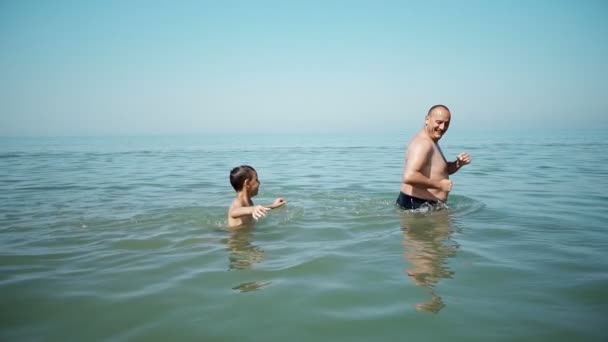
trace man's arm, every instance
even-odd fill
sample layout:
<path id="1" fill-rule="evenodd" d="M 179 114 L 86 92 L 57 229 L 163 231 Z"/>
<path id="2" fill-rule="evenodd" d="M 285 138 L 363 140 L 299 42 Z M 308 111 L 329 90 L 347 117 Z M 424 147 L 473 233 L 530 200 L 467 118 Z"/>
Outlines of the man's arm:
<path id="1" fill-rule="evenodd" d="M 456 160 L 452 162 L 448 162 L 448 174 L 452 174 L 458 171 L 461 167 L 470 163 L 472 159 L 470 155 L 466 152 L 462 152 L 457 156 Z"/>
<path id="2" fill-rule="evenodd" d="M 433 180 L 426 176 L 421 172 L 424 166 L 428 164 L 432 155 L 433 150 L 432 145 L 426 143 L 416 142 L 412 142 L 408 148 L 406 160 L 406 164 L 403 175 L 403 182 L 412 186 L 416 187 L 438 189 L 444 191 L 450 191 L 452 186 L 450 179 Z"/>
<path id="3" fill-rule="evenodd" d="M 458 160 L 456 160 L 452 162 L 448 162 L 448 174 L 451 175 L 458 171 L 462 165 L 461 166 Z"/>

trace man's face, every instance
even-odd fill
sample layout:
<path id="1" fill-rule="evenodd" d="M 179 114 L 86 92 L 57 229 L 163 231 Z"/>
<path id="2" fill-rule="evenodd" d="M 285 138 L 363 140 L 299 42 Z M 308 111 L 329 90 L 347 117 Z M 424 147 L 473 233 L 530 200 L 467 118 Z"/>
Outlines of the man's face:
<path id="1" fill-rule="evenodd" d="M 427 134 L 435 141 L 438 141 L 447 131 L 449 127 L 451 116 L 450 112 L 443 108 L 437 108 L 428 115 L 425 120 L 425 126 Z"/>

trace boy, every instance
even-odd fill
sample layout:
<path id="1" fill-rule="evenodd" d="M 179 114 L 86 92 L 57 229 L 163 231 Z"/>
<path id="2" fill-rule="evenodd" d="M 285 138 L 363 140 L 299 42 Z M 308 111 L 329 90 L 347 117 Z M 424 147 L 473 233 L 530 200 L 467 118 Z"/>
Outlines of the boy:
<path id="1" fill-rule="evenodd" d="M 232 227 L 250 224 L 252 219 L 257 220 L 265 216 L 267 211 L 278 207 L 286 203 L 283 198 L 278 198 L 270 205 L 265 206 L 259 205 L 254 205 L 251 198 L 257 195 L 260 183 L 258 179 L 257 173 L 253 167 L 246 165 L 242 165 L 232 169 L 230 173 L 230 182 L 236 193 L 236 197 L 229 208 L 228 215 L 228 226 Z"/>

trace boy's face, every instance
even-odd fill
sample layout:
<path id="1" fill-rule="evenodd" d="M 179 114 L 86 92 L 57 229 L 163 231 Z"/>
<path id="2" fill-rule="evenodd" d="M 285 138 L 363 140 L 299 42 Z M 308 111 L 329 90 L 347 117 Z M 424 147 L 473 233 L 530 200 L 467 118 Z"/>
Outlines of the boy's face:
<path id="1" fill-rule="evenodd" d="M 249 179 L 248 186 L 248 192 L 251 197 L 256 196 L 258 193 L 259 188 L 260 184 L 258 177 L 256 172 L 253 172 L 253 177 Z"/>

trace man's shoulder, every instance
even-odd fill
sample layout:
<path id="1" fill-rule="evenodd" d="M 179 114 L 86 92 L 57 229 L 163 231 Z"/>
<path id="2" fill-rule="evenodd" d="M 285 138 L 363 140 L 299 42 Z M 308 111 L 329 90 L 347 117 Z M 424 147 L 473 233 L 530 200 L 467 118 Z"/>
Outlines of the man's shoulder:
<path id="1" fill-rule="evenodd" d="M 431 149 L 433 146 L 433 142 L 428 138 L 424 136 L 420 133 L 418 133 L 413 137 L 408 146 L 409 149 L 418 149 L 422 150 Z"/>

